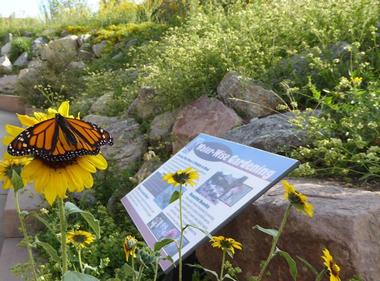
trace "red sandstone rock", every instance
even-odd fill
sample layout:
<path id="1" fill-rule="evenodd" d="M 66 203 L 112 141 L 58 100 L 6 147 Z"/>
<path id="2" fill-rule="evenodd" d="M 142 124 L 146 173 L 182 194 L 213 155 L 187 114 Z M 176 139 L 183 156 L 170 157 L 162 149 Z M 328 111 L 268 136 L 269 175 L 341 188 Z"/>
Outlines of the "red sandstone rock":
<path id="1" fill-rule="evenodd" d="M 174 139 L 173 147 L 173 151 L 176 152 L 189 142 L 189 141 L 200 133 L 205 133 L 216 136 L 221 136 L 232 128 L 241 124 L 242 120 L 234 111 L 215 98 L 210 98 L 206 96 L 203 96 L 198 99 L 181 110 L 178 115 L 172 130 L 172 134 Z"/>

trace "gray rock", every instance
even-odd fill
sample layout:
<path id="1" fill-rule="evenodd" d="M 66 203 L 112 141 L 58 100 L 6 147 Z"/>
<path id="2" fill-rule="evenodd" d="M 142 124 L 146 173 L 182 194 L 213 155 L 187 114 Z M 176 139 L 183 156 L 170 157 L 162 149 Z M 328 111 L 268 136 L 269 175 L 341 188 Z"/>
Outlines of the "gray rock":
<path id="1" fill-rule="evenodd" d="M 150 175 L 163 164 L 161 160 L 157 157 L 152 158 L 152 159 L 144 161 L 137 173 L 133 176 L 132 180 L 137 184 L 140 183 L 146 178 Z"/>
<path id="2" fill-rule="evenodd" d="M 14 63 L 14 66 L 22 67 L 26 67 L 28 64 L 28 54 L 29 53 L 25 52 L 23 53 L 18 57 Z"/>
<path id="3" fill-rule="evenodd" d="M 10 42 L 6 43 L 1 49 L 1 56 L 9 56 L 9 55 L 11 51 L 12 43 Z"/>
<path id="4" fill-rule="evenodd" d="M 294 113 L 288 112 L 286 113 L 275 114 L 259 119 L 258 118 L 254 119 L 249 123 L 240 127 L 235 128 L 231 130 L 224 135 L 224 138 L 246 145 L 273 152 L 285 151 L 286 150 L 304 145 L 307 143 L 307 137 L 306 132 L 296 127 L 289 121 L 295 117 Z"/>
<path id="5" fill-rule="evenodd" d="M 5 95 L 10 95 L 14 94 L 15 86 L 16 88 L 17 79 L 17 75 L 5 75 L 7 76 L 0 77 L 0 94 Z"/>
<path id="6" fill-rule="evenodd" d="M 90 108 L 89 112 L 93 114 L 98 114 L 100 115 L 105 114 L 109 111 L 112 101 L 114 100 L 113 95 L 112 93 L 106 93 L 100 97 L 94 102 Z"/>
<path id="7" fill-rule="evenodd" d="M 273 113 L 281 101 L 277 94 L 270 90 L 265 89 L 258 83 L 243 77 L 234 72 L 229 72 L 224 77 L 217 89 L 217 93 L 222 100 L 244 118 L 250 119 L 256 117 L 262 117 Z"/>
<path id="8" fill-rule="evenodd" d="M 240 125 L 242 122 L 241 118 L 230 108 L 225 105 L 220 101 L 214 98 L 210 98 L 206 96 L 202 96 L 195 101 L 185 107 L 179 112 L 172 129 L 173 145 L 173 150 L 175 153 L 200 133 L 204 133 L 216 136 L 222 136 L 227 132 L 233 128 Z"/>
<path id="9" fill-rule="evenodd" d="M 176 117 L 178 113 L 170 112 L 166 112 L 156 116 L 152 121 L 150 127 L 149 138 L 152 140 L 159 140 L 166 139 L 170 136 L 172 127 L 173 127 Z"/>
<path id="10" fill-rule="evenodd" d="M 8 74 L 12 72 L 13 67 L 11 62 L 5 54 L 4 56 L 0 57 L 0 74 Z"/>
<path id="11" fill-rule="evenodd" d="M 103 50 L 107 45 L 107 41 L 103 40 L 103 41 L 97 44 L 95 44 L 92 46 L 92 50 L 96 57 L 101 57 Z"/>
<path id="12" fill-rule="evenodd" d="M 74 60 L 78 54 L 78 44 L 77 42 L 78 36 L 74 35 L 71 35 L 55 40 L 49 42 L 48 44 L 42 45 L 40 52 L 41 59 L 45 60 L 52 64 L 64 64 Z"/>
<path id="13" fill-rule="evenodd" d="M 81 34 L 80 36 L 79 34 L 78 41 L 78 45 L 81 47 L 84 43 L 88 43 L 90 41 L 91 37 L 91 35 L 89 34 Z"/>
<path id="14" fill-rule="evenodd" d="M 44 44 L 48 43 L 47 42 L 43 37 L 39 37 L 34 40 L 33 39 L 32 46 L 32 55 L 34 56 L 38 56 L 40 54 L 40 50 Z"/>
<path id="15" fill-rule="evenodd" d="M 69 63 L 68 68 L 72 70 L 83 70 L 86 66 L 84 62 L 82 61 L 74 61 Z"/>
<path id="16" fill-rule="evenodd" d="M 379 241 L 380 225 L 380 193 L 360 190 L 353 188 L 346 188 L 344 183 L 321 180 L 300 179 L 291 181 L 299 191 L 307 195 L 314 208 L 314 217 L 311 218 L 293 209 L 290 214 L 285 230 L 279 241 L 279 248 L 288 252 L 296 260 L 298 267 L 298 281 L 307 281 L 314 280 L 315 276 L 310 273 L 295 256 L 299 256 L 305 259 L 319 270 L 323 268 L 321 257 L 323 248 L 327 247 L 333 255 L 334 259 L 341 267 L 341 280 L 348 280 L 355 275 L 361 276 L 362 280 L 371 281 L 380 281 L 380 245 Z M 256 225 L 268 228 L 278 228 L 288 202 L 283 198 L 284 190 L 282 186 L 277 185 L 248 207 L 226 226 L 220 230 L 217 234 L 233 238 L 243 244 L 243 251 L 235 254 L 234 260 L 244 272 L 238 278 L 243 281 L 248 280 L 253 275 L 258 275 L 260 262 L 267 257 L 272 240 L 269 236 L 251 228 Z M 292 281 L 287 264 L 279 257 L 275 257 L 269 267 L 270 275 L 264 279 L 268 281 Z M 202 265 L 215 270 L 220 263 L 220 257 L 217 253 L 210 255 L 211 249 L 209 243 L 197 250 L 197 255 Z"/>
<path id="17" fill-rule="evenodd" d="M 78 55 L 80 59 L 87 60 L 87 61 L 92 59 L 94 58 L 94 54 L 92 52 L 85 50 L 79 50 L 79 54 Z"/>
<path id="18" fill-rule="evenodd" d="M 123 57 L 123 53 L 121 52 L 119 52 L 110 59 L 112 60 L 119 60 Z"/>
<path id="19" fill-rule="evenodd" d="M 149 87 L 143 87 L 145 88 L 141 88 L 137 97 L 131 104 L 128 109 L 128 114 L 132 116 L 134 116 L 140 119 L 147 119 L 151 118 L 159 112 L 159 108 L 158 108 L 156 103 L 154 100 L 156 93 L 154 89 Z"/>
<path id="20" fill-rule="evenodd" d="M 83 204 L 86 206 L 93 206 L 96 204 L 97 200 L 95 196 L 95 191 L 92 189 L 88 189 L 90 190 L 84 190 L 81 192 L 77 192 L 71 193 L 73 197 L 81 203 L 81 205 Z"/>
<path id="21" fill-rule="evenodd" d="M 97 115 L 89 115 L 84 118 L 86 121 L 93 122 L 109 132 L 112 136 L 114 140 L 114 146 L 103 146 L 101 150 L 104 155 L 107 159 L 112 159 L 119 168 L 126 169 L 130 163 L 131 164 L 141 159 L 146 150 L 146 144 L 143 136 L 140 132 L 139 124 L 135 120 L 131 118 L 124 120 L 122 120 L 116 117 L 108 117 Z"/>
<path id="22" fill-rule="evenodd" d="M 64 30 L 60 33 L 60 37 L 65 37 L 70 35 L 70 34 L 67 30 Z"/>
<path id="23" fill-rule="evenodd" d="M 348 57 L 350 53 L 350 49 L 353 47 L 347 42 L 343 41 L 339 41 L 328 48 L 327 52 L 329 56 L 333 59 L 340 58 L 347 58 L 347 55 Z"/>
<path id="24" fill-rule="evenodd" d="M 3 40 L 5 44 L 6 43 L 11 42 L 13 39 L 13 34 L 11 33 L 7 33 L 3 38 L 5 39 Z"/>
<path id="25" fill-rule="evenodd" d="M 139 40 L 135 38 L 128 40 L 125 45 L 126 50 L 127 49 L 138 44 Z"/>
<path id="26" fill-rule="evenodd" d="M 28 31 L 24 31 L 23 34 L 24 37 L 32 37 L 33 35 L 33 33 Z"/>

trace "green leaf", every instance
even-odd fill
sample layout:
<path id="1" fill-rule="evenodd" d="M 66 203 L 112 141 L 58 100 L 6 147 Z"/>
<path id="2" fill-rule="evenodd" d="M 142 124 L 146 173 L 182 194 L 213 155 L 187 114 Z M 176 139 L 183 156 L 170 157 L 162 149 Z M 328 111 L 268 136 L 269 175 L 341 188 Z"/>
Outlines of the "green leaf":
<path id="1" fill-rule="evenodd" d="M 297 257 L 316 277 L 318 274 L 318 273 L 316 269 L 307 261 L 303 258 L 299 256 L 297 256 Z"/>
<path id="2" fill-rule="evenodd" d="M 171 203 L 177 200 L 178 198 L 179 200 L 180 192 L 178 191 L 174 191 L 172 195 L 171 196 L 169 203 Z"/>
<path id="3" fill-rule="evenodd" d="M 60 262 L 60 258 L 57 252 L 50 244 L 45 242 L 39 241 L 37 237 L 35 239 L 35 244 L 42 247 L 45 251 L 54 261 L 58 263 Z"/>
<path id="4" fill-rule="evenodd" d="M 253 227 L 253 229 L 257 229 L 262 232 L 267 234 L 273 237 L 276 237 L 278 233 L 278 230 L 274 229 L 272 229 L 264 228 L 258 225 L 257 225 Z"/>
<path id="5" fill-rule="evenodd" d="M 65 204 L 65 208 L 68 215 L 76 213 L 79 213 L 87 222 L 91 228 L 94 232 L 98 240 L 100 237 L 100 225 L 99 220 L 96 219 L 90 212 L 81 210 L 81 209 L 74 204 L 70 202 L 66 202 Z"/>
<path id="6" fill-rule="evenodd" d="M 32 216 L 33 216 L 47 227 L 52 234 L 56 234 L 55 233 L 55 232 L 48 221 L 40 216 L 38 213 L 34 212 L 33 211 Z M 58 240 L 59 240 L 56 236 L 56 235 L 53 236 Z"/>
<path id="7" fill-rule="evenodd" d="M 297 270 L 297 266 L 295 261 L 287 252 L 283 251 L 278 248 L 276 248 L 276 254 L 278 253 L 282 257 L 285 259 L 288 265 L 290 273 L 294 281 L 295 279 L 296 281 L 298 272 Z"/>
<path id="8" fill-rule="evenodd" d="M 322 269 L 321 273 L 320 271 L 316 277 L 315 281 L 321 281 L 323 278 L 326 272 L 325 268 L 323 271 Z"/>
<path id="9" fill-rule="evenodd" d="M 16 193 L 16 192 L 24 187 L 24 184 L 21 177 L 20 176 L 15 170 L 12 170 L 12 174 L 11 181 L 14 188 L 14 192 Z"/>
<path id="10" fill-rule="evenodd" d="M 154 247 L 154 251 L 158 251 L 162 249 L 164 247 L 176 241 L 172 239 L 163 239 L 155 243 Z"/>
<path id="11" fill-rule="evenodd" d="M 222 280 L 228 279 L 233 281 L 237 281 L 237 280 L 233 278 L 233 277 L 228 274 L 226 274 L 224 275 Z"/>
<path id="12" fill-rule="evenodd" d="M 98 281 L 100 280 L 90 275 L 85 274 L 77 272 L 69 271 L 64 274 L 63 279 L 62 281 Z"/>

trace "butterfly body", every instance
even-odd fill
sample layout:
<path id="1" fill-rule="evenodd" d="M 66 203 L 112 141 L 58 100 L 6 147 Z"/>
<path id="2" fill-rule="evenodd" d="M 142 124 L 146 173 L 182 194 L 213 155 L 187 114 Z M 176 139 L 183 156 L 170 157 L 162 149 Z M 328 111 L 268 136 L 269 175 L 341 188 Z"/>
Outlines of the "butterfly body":
<path id="1" fill-rule="evenodd" d="M 54 118 L 49 119 L 36 124 L 26 129 L 17 136 L 8 146 L 8 153 L 15 156 L 30 155 L 34 155 L 47 161 L 68 161 L 83 155 L 94 155 L 98 154 L 101 146 L 106 144 L 113 145 L 113 140 L 109 133 L 92 123 L 73 118 L 68 118 L 56 113 Z"/>

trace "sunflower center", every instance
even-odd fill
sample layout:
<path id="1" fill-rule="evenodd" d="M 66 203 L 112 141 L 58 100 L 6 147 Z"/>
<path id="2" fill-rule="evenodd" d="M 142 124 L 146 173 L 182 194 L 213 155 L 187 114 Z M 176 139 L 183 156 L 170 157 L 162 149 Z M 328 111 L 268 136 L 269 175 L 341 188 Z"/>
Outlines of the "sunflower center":
<path id="1" fill-rule="evenodd" d="M 190 176 L 188 173 L 176 173 L 173 175 L 173 179 L 178 183 L 181 184 L 185 184 L 188 180 Z"/>
<path id="2" fill-rule="evenodd" d="M 87 238 L 85 235 L 77 234 L 73 236 L 73 239 L 76 243 L 81 244 L 85 242 Z"/>
<path id="3" fill-rule="evenodd" d="M 225 240 L 222 240 L 220 243 L 221 247 L 224 249 L 228 249 L 232 247 L 232 245 L 229 241 Z"/>
<path id="4" fill-rule="evenodd" d="M 49 161 L 45 159 L 39 157 L 35 157 L 44 163 L 45 165 L 51 167 L 49 168 L 57 169 L 64 168 L 71 165 L 75 164 L 77 158 L 69 159 L 71 160 L 53 161 Z"/>
<path id="5" fill-rule="evenodd" d="M 302 199 L 299 195 L 297 191 L 289 193 L 288 197 L 290 202 L 295 205 L 304 205 L 304 201 Z"/>

